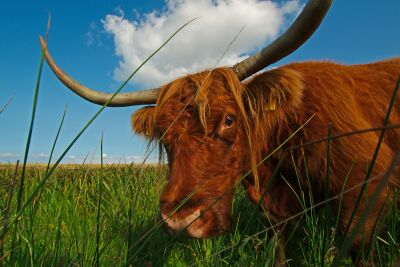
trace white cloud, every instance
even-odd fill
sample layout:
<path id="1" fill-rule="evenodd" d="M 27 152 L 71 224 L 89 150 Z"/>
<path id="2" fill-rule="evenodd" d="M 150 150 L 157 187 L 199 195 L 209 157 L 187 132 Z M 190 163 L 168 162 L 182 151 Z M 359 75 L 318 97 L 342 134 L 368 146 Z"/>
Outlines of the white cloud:
<path id="1" fill-rule="evenodd" d="M 182 31 L 149 62 L 145 65 L 135 77 L 133 81 L 142 83 L 148 86 L 158 86 L 179 76 L 215 66 L 216 62 L 224 52 L 228 45 L 244 25 L 245 28 L 219 65 L 231 65 L 244 58 L 244 54 L 258 49 L 276 37 L 285 24 L 285 16 L 297 14 L 300 8 L 299 0 L 288 1 L 281 5 L 273 1 L 251 0 L 166 0 L 166 8 L 161 11 L 154 11 L 143 15 L 137 19 L 133 20 L 126 19 L 121 9 L 115 15 L 107 15 L 103 21 L 104 30 L 113 36 L 116 54 L 120 57 L 119 65 L 114 71 L 114 78 L 119 81 L 125 80 L 131 72 L 155 50 L 174 32 L 186 22 L 194 18 L 200 17 Z"/>
<path id="2" fill-rule="evenodd" d="M 8 152 L 1 152 L 0 154 L 0 158 L 13 157 L 18 157 L 19 155 L 19 154 Z"/>
<path id="3" fill-rule="evenodd" d="M 37 154 L 32 154 L 32 158 L 48 158 L 50 155 L 46 153 L 42 152 L 41 152 Z"/>

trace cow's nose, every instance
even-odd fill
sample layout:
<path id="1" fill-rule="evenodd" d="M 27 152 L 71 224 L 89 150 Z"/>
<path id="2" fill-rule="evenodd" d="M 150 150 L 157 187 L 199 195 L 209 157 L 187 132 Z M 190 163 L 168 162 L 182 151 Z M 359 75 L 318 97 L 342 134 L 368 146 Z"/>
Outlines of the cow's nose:
<path id="1" fill-rule="evenodd" d="M 178 233 L 185 232 L 190 235 L 190 236 L 199 238 L 203 235 L 201 229 L 194 229 L 197 227 L 193 227 L 194 222 L 199 218 L 201 214 L 201 210 L 197 210 L 185 217 L 179 217 L 175 215 L 169 216 L 165 213 L 161 213 L 161 216 L 163 220 L 167 227 L 168 232 L 171 233 Z"/>

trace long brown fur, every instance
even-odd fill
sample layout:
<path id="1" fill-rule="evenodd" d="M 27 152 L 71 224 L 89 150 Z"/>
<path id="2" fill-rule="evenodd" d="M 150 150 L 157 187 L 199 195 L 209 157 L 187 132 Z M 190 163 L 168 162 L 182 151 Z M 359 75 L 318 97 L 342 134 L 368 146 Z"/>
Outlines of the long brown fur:
<path id="1" fill-rule="evenodd" d="M 257 203 L 278 161 L 284 159 L 278 179 L 262 202 L 264 209 L 277 221 L 285 219 L 302 209 L 291 188 L 311 191 L 317 199 L 322 199 L 327 162 L 327 144 L 324 142 L 294 150 L 290 153 L 284 148 L 327 137 L 330 123 L 333 135 L 382 126 L 400 71 L 400 58 L 370 64 L 345 66 L 329 62 L 316 62 L 294 63 L 256 75 L 252 79 L 241 83 L 230 69 L 220 68 L 191 75 L 176 80 L 162 88 L 156 106 L 143 108 L 133 115 L 132 121 L 135 132 L 154 140 L 161 139 L 167 152 L 171 175 L 160 201 L 161 213 L 169 213 L 186 196 L 194 190 L 199 190 L 195 196 L 174 215 L 174 219 L 184 218 L 196 210 L 202 210 L 220 195 L 230 191 L 208 212 L 204 213 L 192 229 L 193 236 L 200 233 L 202 238 L 225 232 L 230 224 L 231 204 L 233 191 L 231 187 L 250 169 L 254 172 L 243 181 L 251 201 Z M 329 159 L 329 195 L 332 196 L 363 182 L 378 141 L 379 132 L 369 132 L 333 140 L 331 145 Z M 393 157 L 400 149 L 400 130 L 394 129 L 387 131 L 371 176 L 379 178 L 368 183 L 367 195 L 372 195 L 380 180 L 379 176 L 387 169 Z M 388 190 L 382 192 L 376 206 L 364 226 L 364 236 L 369 236 L 380 211 L 389 195 L 391 190 L 400 187 L 400 173 L 398 169 L 390 178 Z M 345 229 L 360 189 L 356 189 L 343 196 L 343 205 L 340 211 L 340 229 Z M 286 146 L 257 168 L 257 163 L 286 140 L 289 136 L 303 125 L 303 129 L 287 142 Z M 389 120 L 390 125 L 400 124 L 400 96 L 398 96 Z M 223 119 L 231 113 L 236 120 L 234 126 L 227 126 Z M 364 209 L 364 198 L 355 219 L 356 223 Z M 362 236 L 358 235 L 354 244 L 355 248 L 360 244 Z M 195 232 L 195 226 L 202 231 Z M 311 117 L 310 122 L 304 125 Z"/>

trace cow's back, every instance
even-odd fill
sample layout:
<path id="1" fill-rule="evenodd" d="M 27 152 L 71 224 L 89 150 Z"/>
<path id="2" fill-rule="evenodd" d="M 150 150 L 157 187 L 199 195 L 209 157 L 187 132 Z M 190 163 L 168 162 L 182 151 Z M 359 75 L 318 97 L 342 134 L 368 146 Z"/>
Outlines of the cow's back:
<path id="1" fill-rule="evenodd" d="M 377 127 L 381 127 L 388 109 L 396 84 L 400 74 L 400 58 L 393 59 L 364 65 L 341 65 L 329 62 L 317 62 L 295 63 L 285 66 L 285 68 L 289 68 L 300 72 L 305 86 L 303 93 L 303 104 L 301 114 L 316 114 L 317 120 L 315 127 L 323 127 L 328 125 L 328 123 L 333 123 L 332 127 L 336 130 L 336 133 L 341 133 Z M 393 152 L 400 151 L 400 130 L 392 130 L 387 131 L 386 140 Z M 400 94 L 397 94 L 395 105 L 391 113 L 389 124 L 392 125 L 400 124 Z"/>
<path id="2" fill-rule="evenodd" d="M 297 110 L 297 114 L 302 114 L 301 122 L 305 122 L 307 118 L 314 114 L 316 115 L 304 129 L 304 134 L 296 142 L 307 142 L 326 137 L 328 133 L 328 125 L 331 124 L 332 134 L 337 135 L 366 129 L 382 127 L 400 74 L 400 58 L 363 65 L 341 65 L 329 62 L 294 63 L 284 67 L 298 71 L 303 78 L 304 86 L 302 104 Z M 348 180 L 349 185 L 356 185 L 361 182 L 370 163 L 378 142 L 380 131 L 371 131 L 366 133 L 358 134 L 337 139 L 332 142 L 330 159 L 331 163 L 332 174 L 336 179 L 335 183 L 338 191 L 342 186 L 344 178 L 352 171 L 352 178 Z M 400 149 L 400 128 L 387 130 L 371 175 L 379 176 L 386 171 L 394 156 Z M 317 178 L 326 171 L 324 167 L 326 156 L 326 143 L 321 144 L 306 148 L 304 153 L 310 155 L 308 168 Z M 398 94 L 395 100 L 395 104 L 390 116 L 389 125 L 400 125 L 400 95 Z M 389 182 L 394 187 L 399 186 L 400 171 L 395 171 Z"/>

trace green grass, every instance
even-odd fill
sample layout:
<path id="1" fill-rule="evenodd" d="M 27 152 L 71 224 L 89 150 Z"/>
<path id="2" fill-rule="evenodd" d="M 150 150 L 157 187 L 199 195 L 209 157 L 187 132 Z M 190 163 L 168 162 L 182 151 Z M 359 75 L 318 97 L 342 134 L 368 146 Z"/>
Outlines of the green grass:
<path id="1" fill-rule="evenodd" d="M 77 165 L 67 168 L 62 166 L 57 169 L 40 193 L 21 215 L 17 224 L 11 225 L 10 230 L 5 238 L 2 263 L 6 266 L 92 266 L 96 265 L 105 266 L 144 266 L 186 266 L 190 265 L 203 266 L 271 266 L 277 252 L 272 231 L 265 231 L 269 225 L 267 219 L 259 213 L 252 217 L 254 205 L 250 204 L 243 189 L 239 186 L 233 204 L 233 229 L 223 236 L 207 240 L 197 240 L 184 237 L 168 236 L 159 225 L 158 199 L 166 180 L 167 170 L 163 167 L 147 167 L 139 172 L 137 168 L 126 165 L 93 166 Z M 300 220 L 293 220 L 288 226 L 288 236 L 286 253 L 289 266 L 321 266 L 322 262 L 329 266 L 337 249 L 335 241 L 335 218 L 329 206 L 318 209 L 314 209 L 304 214 Z M 393 205 L 378 236 L 373 240 L 373 247 L 379 266 L 387 266 L 400 256 L 400 211 Z M 14 166 L 3 166 L 0 171 L 0 193 L 1 221 L 4 221 L 4 212 L 13 184 Z M 25 191 L 21 196 L 24 203 L 46 174 L 46 167 L 32 166 L 26 169 Z M 11 219 L 16 214 L 17 200 L 14 196 L 10 209 Z M 350 259 L 346 258 L 344 263 L 351 263 Z M 100 186 L 102 194 L 100 199 L 99 190 Z M 250 216 L 253 220 L 248 224 Z"/>

